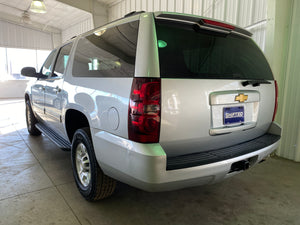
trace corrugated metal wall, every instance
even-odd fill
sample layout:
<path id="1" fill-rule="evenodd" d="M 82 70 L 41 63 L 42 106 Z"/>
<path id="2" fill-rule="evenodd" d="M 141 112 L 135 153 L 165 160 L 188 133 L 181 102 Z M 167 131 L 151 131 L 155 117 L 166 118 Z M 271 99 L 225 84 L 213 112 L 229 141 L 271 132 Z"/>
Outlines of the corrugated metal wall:
<path id="1" fill-rule="evenodd" d="M 109 21 L 117 19 L 132 11 L 138 11 L 142 10 L 150 12 L 153 11 L 165 11 L 185 13 L 193 14 L 213 18 L 235 24 L 239 26 L 247 28 L 251 32 L 253 33 L 253 38 L 260 47 L 264 50 L 265 44 L 266 19 L 267 17 L 267 0 L 120 0 L 109 6 L 108 13 Z"/>
<path id="2" fill-rule="evenodd" d="M 62 31 L 62 41 L 63 43 L 73 37 L 77 35 L 81 34 L 94 28 L 92 16 L 91 14 L 90 18 L 83 21 L 68 28 Z"/>
<path id="3" fill-rule="evenodd" d="M 53 44 L 52 35 L 49 33 L 39 31 L 21 26 L 9 22 L 1 21 L 0 19 L 0 46 L 3 47 L 25 48 L 32 49 L 42 49 L 49 50 L 53 49 Z"/>
<path id="4" fill-rule="evenodd" d="M 278 149 L 277 154 L 280 156 L 300 162 L 300 87 L 300 74 L 299 76 L 300 66 L 299 62 L 300 60 L 300 45 L 299 41 L 300 31 L 300 19 L 299 15 L 300 11 L 300 1 L 292 1 L 292 8 L 290 14 L 292 14 L 292 18 L 290 24 L 290 36 L 289 40 L 285 40 L 288 44 L 288 55 L 286 69 L 281 73 L 279 81 L 281 81 L 280 85 L 282 85 L 283 97 L 282 102 L 279 106 L 282 113 L 281 117 L 280 122 L 283 128 L 283 130 L 280 148 Z"/>

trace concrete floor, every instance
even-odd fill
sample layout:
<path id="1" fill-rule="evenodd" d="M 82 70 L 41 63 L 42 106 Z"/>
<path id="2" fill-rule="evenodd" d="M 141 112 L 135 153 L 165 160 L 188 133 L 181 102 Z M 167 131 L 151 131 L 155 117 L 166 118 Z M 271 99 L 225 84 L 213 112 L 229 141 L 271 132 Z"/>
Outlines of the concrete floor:
<path id="1" fill-rule="evenodd" d="M 94 203 L 86 202 L 78 192 L 73 179 L 69 152 L 63 152 L 44 136 L 36 137 L 29 136 L 25 127 L 24 104 L 23 100 L 1 100 L 0 105 L 0 225 L 20 224 L 24 225 L 29 224 L 46 225 L 63 224 L 102 224 L 109 224 L 113 225 L 120 224 L 161 224 L 165 225 L 170 224 L 231 224 L 270 224 L 274 225 L 293 224 L 300 224 L 300 163 L 296 163 L 276 157 L 272 158 L 265 162 L 245 172 L 218 184 L 192 188 L 177 191 L 161 193 L 148 193 L 123 184 L 118 184 L 116 192 L 111 198 Z"/>

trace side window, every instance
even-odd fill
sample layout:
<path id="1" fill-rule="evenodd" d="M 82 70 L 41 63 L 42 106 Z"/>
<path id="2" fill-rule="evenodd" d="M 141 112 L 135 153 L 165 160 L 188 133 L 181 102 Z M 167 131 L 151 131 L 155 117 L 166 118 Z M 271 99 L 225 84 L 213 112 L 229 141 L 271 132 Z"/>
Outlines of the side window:
<path id="1" fill-rule="evenodd" d="M 69 57 L 72 46 L 72 43 L 69 43 L 61 48 L 60 50 L 57 58 L 56 61 L 53 74 L 52 73 L 52 77 L 63 77 L 63 75 L 65 71 Z"/>
<path id="2" fill-rule="evenodd" d="M 43 65 L 41 69 L 41 73 L 46 76 L 49 76 L 52 72 L 52 63 L 56 54 L 57 50 L 58 49 L 54 49 L 49 55 Z"/>
<path id="3" fill-rule="evenodd" d="M 82 38 L 79 41 L 75 52 L 75 56 L 73 64 L 73 76 L 78 77 L 132 77 L 134 74 L 138 31 L 139 21 L 135 21 L 128 23 L 106 29 L 101 27 L 92 34 Z"/>

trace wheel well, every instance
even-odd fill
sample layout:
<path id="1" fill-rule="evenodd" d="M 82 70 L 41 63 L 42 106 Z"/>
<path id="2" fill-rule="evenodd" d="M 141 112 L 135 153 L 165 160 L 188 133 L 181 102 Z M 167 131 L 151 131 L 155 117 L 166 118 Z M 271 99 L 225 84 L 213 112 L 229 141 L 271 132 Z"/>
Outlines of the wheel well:
<path id="1" fill-rule="evenodd" d="M 72 142 L 73 136 L 77 129 L 83 128 L 85 127 L 89 127 L 89 123 L 85 115 L 77 110 L 69 109 L 66 113 L 65 120 L 65 124 L 68 137 L 70 141 L 71 142 Z"/>
<path id="2" fill-rule="evenodd" d="M 29 98 L 29 95 L 27 94 L 25 94 L 25 103 L 27 100 L 31 100 Z"/>

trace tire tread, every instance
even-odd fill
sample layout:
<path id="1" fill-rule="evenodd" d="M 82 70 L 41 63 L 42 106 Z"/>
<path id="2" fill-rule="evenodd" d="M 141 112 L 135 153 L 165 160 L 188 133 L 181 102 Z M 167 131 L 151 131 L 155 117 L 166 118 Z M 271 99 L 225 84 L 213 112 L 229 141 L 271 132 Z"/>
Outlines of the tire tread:
<path id="1" fill-rule="evenodd" d="M 79 132 L 83 131 L 89 138 L 89 144 L 92 148 L 92 152 L 90 157 L 93 157 L 93 160 L 90 160 L 90 163 L 94 163 L 94 168 L 96 168 L 95 184 L 91 189 L 90 193 L 86 194 L 85 192 L 80 189 L 80 185 L 78 185 L 76 180 L 77 187 L 78 187 L 80 192 L 86 200 L 91 201 L 95 201 L 103 199 L 108 197 L 112 195 L 113 194 L 116 187 L 116 180 L 104 174 L 102 170 L 98 164 L 95 156 L 94 153 L 93 145 L 92 145 L 90 129 L 89 127 L 85 127 L 80 129 L 76 131 L 74 136 L 75 138 L 76 133 Z M 76 176 L 75 173 L 74 171 L 74 176 Z"/>
<path id="2" fill-rule="evenodd" d="M 35 125 L 37 123 L 38 123 L 37 119 L 35 117 L 31 107 L 30 102 L 29 100 L 26 100 L 26 114 L 27 114 L 27 106 L 29 110 L 29 115 L 27 115 L 25 115 L 30 117 L 31 124 L 31 128 L 30 130 L 28 124 L 27 125 L 27 129 L 30 135 L 34 136 L 38 136 L 41 135 L 41 131 L 36 128 Z M 28 123 L 28 120 L 26 118 L 26 123 Z"/>

